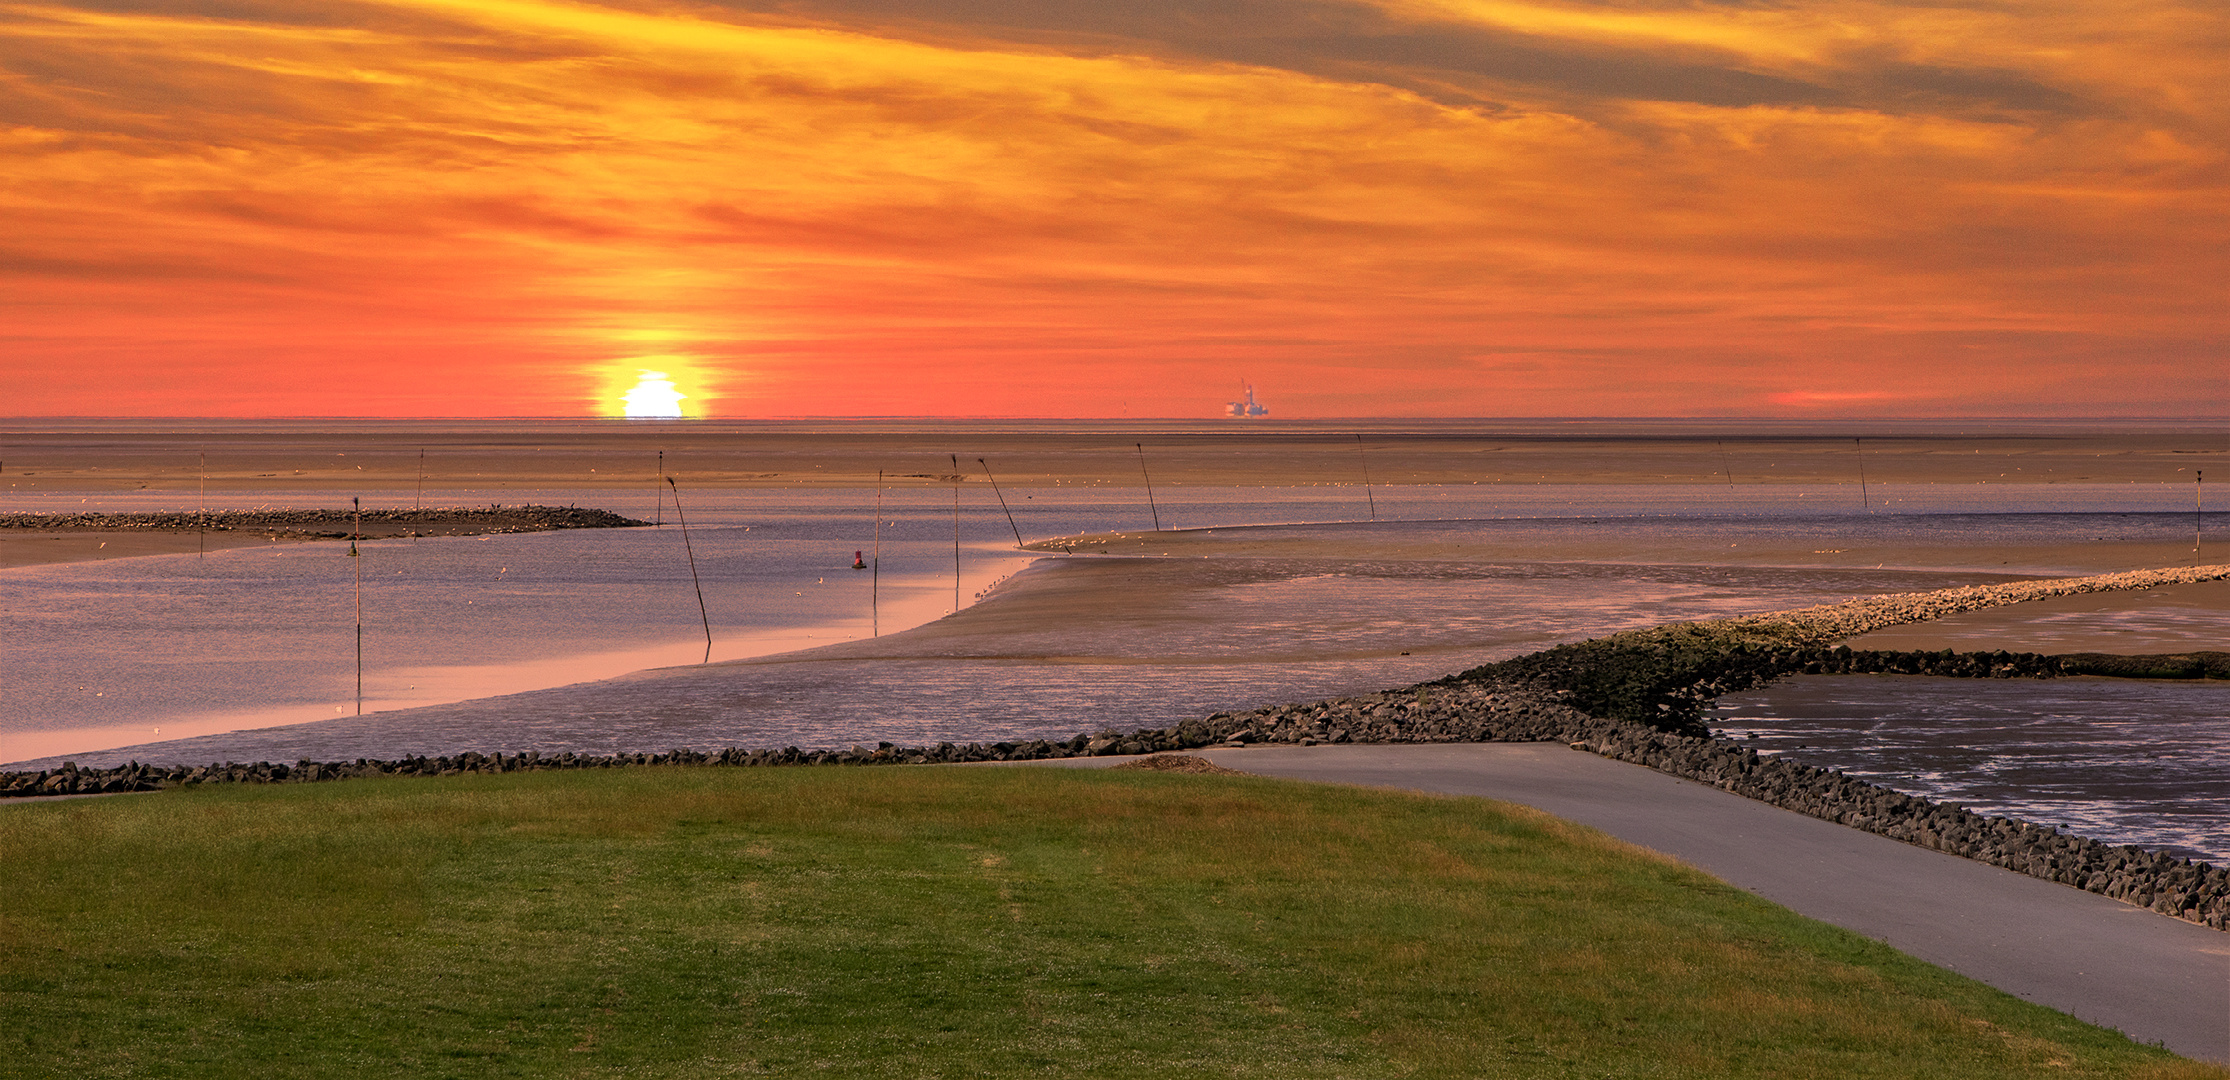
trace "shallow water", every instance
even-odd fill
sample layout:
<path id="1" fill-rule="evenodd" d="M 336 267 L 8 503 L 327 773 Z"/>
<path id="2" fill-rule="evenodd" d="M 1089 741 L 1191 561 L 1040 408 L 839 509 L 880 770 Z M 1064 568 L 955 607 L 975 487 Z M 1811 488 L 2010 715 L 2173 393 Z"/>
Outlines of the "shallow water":
<path id="1" fill-rule="evenodd" d="M 0 759 L 31 757 L 174 736 L 351 714 L 356 710 L 356 573 L 362 571 L 363 704 L 367 712 L 558 685 L 704 659 L 707 618 L 717 659 L 775 652 L 927 622 L 953 610 L 953 559 L 949 515 L 892 500 L 878 574 L 852 570 L 848 530 L 867 534 L 859 548 L 873 548 L 872 518 L 838 529 L 811 507 L 736 507 L 708 499 L 686 545 L 679 528 L 566 531 L 517 535 L 366 541 L 352 560 L 347 543 L 324 542 L 16 569 L 0 575 L 0 616 L 7 626 L 7 693 L 0 700 Z M 1027 560 L 980 544 L 961 549 L 962 601 Z M 689 563 L 691 548 L 704 586 L 704 614 L 699 609 Z"/>
<path id="2" fill-rule="evenodd" d="M 1446 547 L 1434 559 L 1185 559 L 1101 595 L 1167 607 L 1155 619 L 1124 621 L 1109 603 L 1083 598 L 1072 626 L 985 642 L 904 678 L 854 675 L 864 689 L 775 715 L 724 713 L 723 728 L 676 721 L 678 744 L 832 746 L 933 730 L 961 741 L 1157 722 L 1206 711 L 1398 685 L 1550 644 L 1627 627 L 1981 580 L 1980 576 L 1719 565 L 1718 544 L 2001 543 L 2182 535 L 2190 516 L 2146 511 L 2160 495 L 2126 485 L 1998 486 L 1877 485 L 1863 509 L 1847 486 L 1466 485 L 1438 487 L 1168 488 L 1118 488 L 1013 490 L 1004 509 L 976 487 L 961 493 L 960 601 L 1029 564 L 1013 540 L 1147 528 L 1157 510 L 1168 529 L 1222 529 L 1250 523 L 1352 521 L 1374 507 L 1382 522 L 1245 529 L 1244 538 Z M 325 719 L 297 735 L 339 747 L 356 707 L 354 572 L 362 570 L 365 711 L 451 719 L 388 723 L 382 755 L 494 746 L 473 726 L 487 709 L 443 704 L 554 687 L 703 659 L 704 631 L 674 510 L 643 492 L 509 490 L 442 497 L 600 506 L 669 522 L 665 528 L 367 542 L 353 561 L 343 543 L 302 544 L 0 571 L 0 622 L 9 658 L 0 704 L 0 761 L 71 755 L 91 763 L 98 750 Z M 954 608 L 953 513 L 949 489 L 893 489 L 886 494 L 877 603 L 850 556 L 876 544 L 871 490 L 684 490 L 716 661 L 864 639 L 936 620 Z M 661 738 L 649 712 L 687 713 L 686 690 L 608 711 L 596 725 L 502 734 L 505 749 L 636 748 L 619 737 Z M 173 509 L 195 505 L 178 491 L 0 498 L 0 510 Z M 210 508 L 344 504 L 346 494 L 247 492 L 208 496 Z M 205 762 L 257 744 L 238 738 L 177 753 Z M 369 492 L 367 505 L 411 505 L 409 492 Z M 1474 540 L 1480 550 L 1537 552 L 1524 560 L 1464 554 Z M 1067 657 L 1022 670 L 1007 660 Z M 1074 659 L 1109 660 L 1087 672 Z"/>
<path id="3" fill-rule="evenodd" d="M 1973 811 L 2056 825 L 2095 839 L 2168 850 L 2221 863 L 2230 860 L 2230 682 L 2095 679 L 1952 679 L 1917 676 L 1796 676 L 1759 691 L 1723 698 L 1715 727 L 1769 754 L 1841 771 L 1905 792 L 1965 807 Z"/>
<path id="4" fill-rule="evenodd" d="M 907 633 L 739 662 L 648 671 L 607 682 L 79 756 L 81 761 L 324 760 L 480 751 L 620 751 L 782 746 L 834 748 L 860 743 L 984 742 L 1158 726 L 1206 713 L 1396 687 L 1568 640 L 1674 620 L 1803 605 L 1865 592 L 1926 588 L 1962 579 L 1930 573 L 1570 564 L 1402 564 L 1378 560 L 1046 559 L 962 615 Z M 1044 619 L 1047 607 L 1076 617 Z"/>

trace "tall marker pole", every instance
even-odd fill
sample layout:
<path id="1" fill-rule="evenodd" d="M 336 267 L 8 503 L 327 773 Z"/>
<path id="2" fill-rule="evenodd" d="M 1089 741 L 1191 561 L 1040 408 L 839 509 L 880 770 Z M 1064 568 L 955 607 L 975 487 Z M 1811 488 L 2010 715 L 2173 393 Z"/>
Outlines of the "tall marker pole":
<path id="1" fill-rule="evenodd" d="M 712 649 L 712 637 L 709 626 L 709 616 L 702 593 L 701 585 L 686 524 L 686 518 L 678 499 L 678 487 L 672 477 L 665 477 L 667 485 L 673 489 L 673 499 L 676 505 L 677 515 L 685 541 L 685 550 L 687 554 L 698 601 L 706 639 L 705 663 L 709 663 L 710 653 Z"/>
<path id="2" fill-rule="evenodd" d="M 1357 442 L 1359 459 L 1362 463 L 1362 475 L 1369 507 L 1370 520 L 1375 522 L 1375 498 L 1373 494 L 1367 468 L 1367 458 L 1365 454 L 1363 437 L 1359 433 L 1354 436 Z"/>
<path id="3" fill-rule="evenodd" d="M 197 507 L 197 552 L 204 557 L 206 553 L 205 537 L 206 519 L 206 450 L 200 451 L 200 469 L 199 482 L 200 486 L 199 503 Z"/>
<path id="4" fill-rule="evenodd" d="M 654 490 L 657 500 L 655 511 L 654 526 L 662 526 L 662 512 L 665 493 L 663 488 L 654 482 Z M 666 480 L 663 468 L 663 449 L 658 451 L 657 473 L 660 481 Z M 677 515 L 679 510 L 677 488 Z"/>
<path id="5" fill-rule="evenodd" d="M 959 517 L 961 473 L 957 461 L 957 454 L 950 455 L 954 471 L 952 475 L 953 487 L 953 526 L 955 579 L 954 584 L 954 614 L 960 610 L 961 575 L 960 556 L 960 522 Z"/>
<path id="6" fill-rule="evenodd" d="M 999 500 L 1000 504 L 1008 519 L 1016 540 L 1018 550 L 1023 549 L 1024 545 L 1017 526 L 1012 516 L 1011 511 L 1004 499 L 996 480 L 984 458 L 978 458 L 979 464 L 985 468 L 987 477 L 990 481 Z"/>
<path id="7" fill-rule="evenodd" d="M 422 447 L 418 456 L 418 469 L 416 493 L 414 500 L 414 510 L 422 510 L 423 494 L 423 485 L 425 473 L 425 451 Z"/>
<path id="8" fill-rule="evenodd" d="M 1137 443 L 1137 448 L 1142 474 L 1144 478 L 1156 532 L 1162 531 L 1158 516 L 1158 507 L 1155 503 L 1150 475 L 1147 471 L 1145 458 L 1142 443 Z"/>
<path id="9" fill-rule="evenodd" d="M 879 577 L 880 537 L 883 521 L 882 503 L 884 480 L 884 470 L 878 470 L 876 490 L 873 556 L 871 567 L 871 634 L 879 638 Z"/>
<path id="10" fill-rule="evenodd" d="M 2201 551 L 2201 543 L 2203 532 L 2203 471 L 2195 470 L 2195 537 L 2194 544 L 2195 562 Z"/>
<path id="11" fill-rule="evenodd" d="M 361 537 L 361 506 L 359 497 L 351 497 L 354 510 L 354 527 L 349 554 L 355 567 L 355 635 L 356 671 L 356 715 L 360 717 L 363 712 L 363 658 L 362 591 L 361 556 L 357 544 Z"/>
<path id="12" fill-rule="evenodd" d="M 1864 470 L 1862 438 L 1854 438 L 1854 444 L 1857 449 L 1859 478 L 1861 482 L 1862 500 L 1862 509 L 1870 509 L 1870 502 L 1867 492 L 1867 484 Z"/>

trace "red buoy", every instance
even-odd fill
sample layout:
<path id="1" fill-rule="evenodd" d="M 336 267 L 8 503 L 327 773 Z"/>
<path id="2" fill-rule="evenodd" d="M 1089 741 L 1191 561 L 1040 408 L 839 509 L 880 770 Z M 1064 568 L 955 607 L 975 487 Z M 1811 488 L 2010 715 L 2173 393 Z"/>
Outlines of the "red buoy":
<path id="1" fill-rule="evenodd" d="M 855 559 L 852 565 L 852 569 L 866 569 L 867 566 L 864 560 L 862 551 L 855 551 Z"/>

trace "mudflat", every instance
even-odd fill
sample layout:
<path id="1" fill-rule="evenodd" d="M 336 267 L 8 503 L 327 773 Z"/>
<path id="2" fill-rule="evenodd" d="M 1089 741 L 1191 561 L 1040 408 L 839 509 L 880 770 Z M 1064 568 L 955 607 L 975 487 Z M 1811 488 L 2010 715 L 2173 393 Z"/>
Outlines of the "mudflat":
<path id="1" fill-rule="evenodd" d="M 1564 521 L 1535 528 L 1517 520 L 1484 525 L 1441 522 L 1359 522 L 1109 533 L 1032 542 L 1030 550 L 1077 555 L 1278 559 L 1303 558 L 1392 559 L 1472 563 L 1552 560 L 1579 563 L 1914 570 L 2068 576 L 2201 564 L 2189 539 L 2128 539 L 2110 535 L 2081 539 L 1979 533 L 1947 540 L 1914 535 L 1869 535 L 1855 516 L 1845 533 L 1799 534 L 1772 520 L 1743 525 L 1719 522 L 1691 530 L 1662 527 L 1629 530 L 1610 520 L 1594 531 Z M 2230 551 L 2227 544 L 2212 548 L 2211 564 Z"/>
<path id="2" fill-rule="evenodd" d="M 184 554 L 281 543 L 291 539 L 273 535 L 238 533 L 156 532 L 124 532 L 101 530 L 0 529 L 0 568 L 155 555 Z"/>
<path id="3" fill-rule="evenodd" d="M 622 527 L 647 524 L 604 512 L 566 507 L 439 507 L 409 510 L 377 509 L 362 513 L 340 510 L 266 510 L 148 513 L 0 513 L 0 568 L 148 555 L 179 554 L 276 543 L 353 538 L 374 539 L 423 536 L 461 536 L 542 531 L 554 529 Z"/>
<path id="4" fill-rule="evenodd" d="M 1997 650 L 2049 653 L 2099 652 L 2123 654 L 2170 654 L 2230 648 L 2230 580 L 2162 586 L 2150 589 L 2065 596 L 1952 616 L 1930 622 L 1884 628 L 1848 641 L 1853 649 L 1956 651 Z"/>

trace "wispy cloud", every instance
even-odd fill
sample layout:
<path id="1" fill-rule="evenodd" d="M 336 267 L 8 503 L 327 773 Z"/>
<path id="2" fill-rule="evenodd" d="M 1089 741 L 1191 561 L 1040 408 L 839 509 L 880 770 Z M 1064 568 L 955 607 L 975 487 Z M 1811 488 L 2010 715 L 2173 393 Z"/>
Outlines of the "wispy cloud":
<path id="1" fill-rule="evenodd" d="M 532 0 L 368 0 L 315 6 L 180 1 L 0 5 L 0 316 L 10 328 L 7 366 L 44 372 L 18 410 L 83 413 L 126 385 L 125 410 L 207 412 L 187 387 L 236 371 L 267 388 L 248 411 L 330 412 L 341 367 L 368 411 L 417 411 L 428 371 L 470 385 L 499 412 L 578 412 L 604 391 L 593 378 L 652 339 L 693 361 L 734 412 L 814 412 L 834 377 L 862 412 L 1102 412 L 1119 392 L 1137 413 L 1211 410 L 1238 367 L 1263 384 L 1369 387 L 1369 397 L 1306 397 L 1310 410 L 1465 413 L 1907 409 L 2180 411 L 2198 361 L 2213 356 L 2211 392 L 2230 390 L 2219 284 L 2230 272 L 2230 115 L 2219 75 L 2230 19 L 2206 4 L 1639 4 L 1429 0 L 1184 3 L 812 0 L 671 9 Z M 1009 394 L 1017 365 L 1050 365 L 1061 377 Z M 1486 370 L 1479 355 L 1528 358 Z"/>

